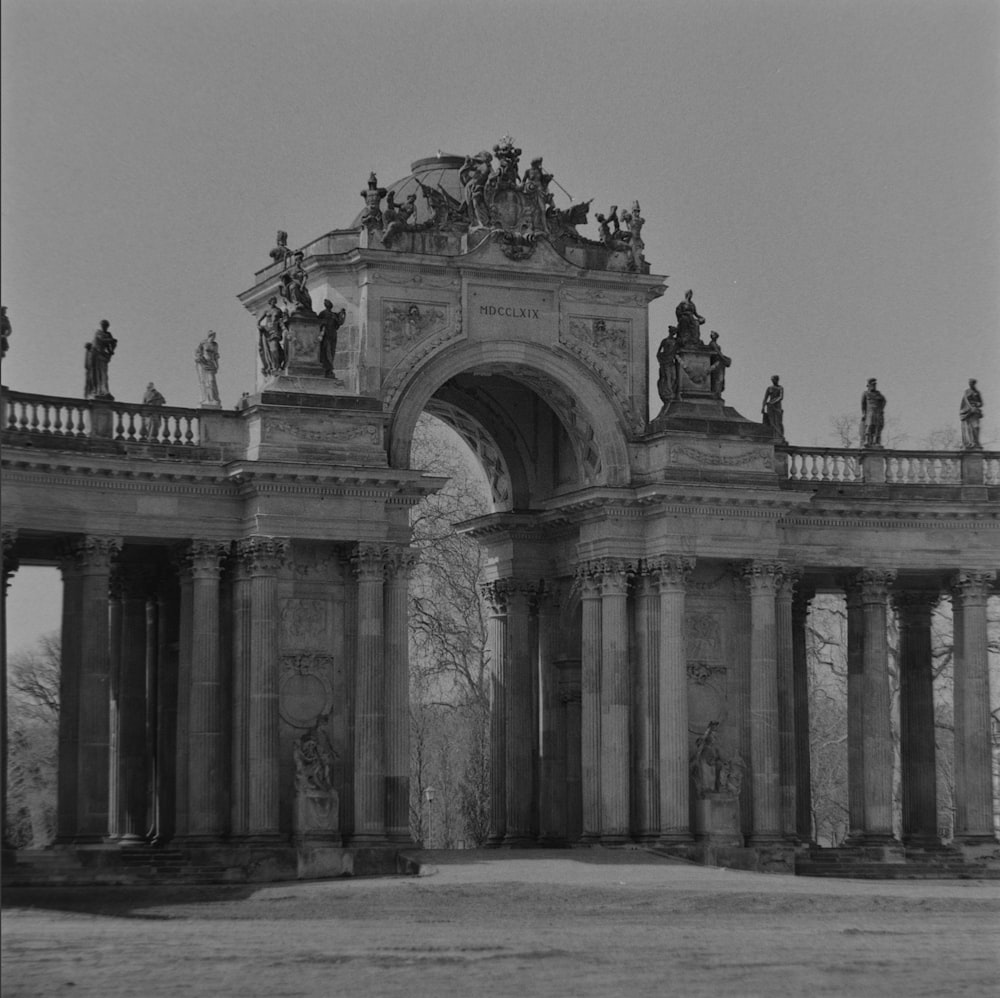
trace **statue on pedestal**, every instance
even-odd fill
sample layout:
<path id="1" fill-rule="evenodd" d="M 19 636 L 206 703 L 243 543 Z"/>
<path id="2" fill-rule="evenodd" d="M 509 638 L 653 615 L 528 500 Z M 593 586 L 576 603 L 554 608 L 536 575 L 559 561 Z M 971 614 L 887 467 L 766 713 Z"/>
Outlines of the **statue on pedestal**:
<path id="1" fill-rule="evenodd" d="M 779 375 L 773 375 L 771 379 L 771 385 L 766 389 L 761 408 L 762 418 L 762 425 L 770 426 L 777 438 L 784 439 L 783 418 L 783 406 L 784 388 L 779 384 Z"/>
<path id="2" fill-rule="evenodd" d="M 335 375 L 335 359 L 339 330 L 346 320 L 346 309 L 335 312 L 331 301 L 327 298 L 324 302 L 324 309 L 319 315 L 320 340 L 319 345 L 319 359 L 324 369 L 324 377 L 333 379 L 335 383 L 343 384 Z"/>
<path id="3" fill-rule="evenodd" d="M 982 449 L 980 441 L 980 423 L 983 411 L 983 402 L 981 393 L 977 390 L 977 379 L 970 379 L 961 401 L 959 413 L 960 417 L 963 449 Z"/>
<path id="4" fill-rule="evenodd" d="M 381 208 L 381 202 L 388 192 L 385 188 L 379 187 L 376 175 L 373 171 L 369 177 L 366 189 L 360 192 L 365 201 L 365 209 L 361 217 L 362 226 L 369 229 L 381 229 L 383 225 L 383 216 Z"/>
<path id="5" fill-rule="evenodd" d="M 277 296 L 272 296 L 268 302 L 268 307 L 258 319 L 259 351 L 262 364 L 262 373 L 267 376 L 277 374 L 285 367 L 286 357 L 284 342 L 286 331 L 286 321 L 285 314 L 279 306 Z"/>
<path id="6" fill-rule="evenodd" d="M 300 837 L 330 838 L 339 837 L 339 796 L 333 785 L 333 764 L 336 753 L 325 730 L 329 714 L 321 714 L 312 726 L 305 731 L 293 745 L 293 757 L 295 769 L 295 834 Z"/>
<path id="7" fill-rule="evenodd" d="M 113 396 L 109 393 L 108 367 L 117 345 L 117 341 L 109 331 L 110 322 L 103 318 L 90 343 L 85 345 L 85 398 L 113 401 Z"/>
<path id="8" fill-rule="evenodd" d="M 684 300 L 677 305 L 675 310 L 679 338 L 682 347 L 702 346 L 700 327 L 706 320 L 699 314 L 693 300 L 693 290 L 687 290 Z"/>
<path id="9" fill-rule="evenodd" d="M 196 346 L 195 360 L 201 391 L 201 406 L 217 407 L 221 406 L 216 379 L 219 368 L 219 350 L 216 340 L 216 333 L 210 330 L 203 341 Z"/>
<path id="10" fill-rule="evenodd" d="M 861 431 L 862 447 L 873 447 L 877 448 L 882 446 L 882 432 L 884 428 L 884 412 L 886 404 L 886 397 L 877 390 L 877 380 L 872 378 L 867 381 L 867 387 L 862 397 L 862 412 Z"/>
<path id="11" fill-rule="evenodd" d="M 677 379 L 676 358 L 679 347 L 678 333 L 676 326 L 669 326 L 668 331 L 668 336 L 662 340 L 656 355 L 656 359 L 659 365 L 659 375 L 657 383 L 657 388 L 660 399 L 665 404 L 676 398 L 677 394 Z"/>

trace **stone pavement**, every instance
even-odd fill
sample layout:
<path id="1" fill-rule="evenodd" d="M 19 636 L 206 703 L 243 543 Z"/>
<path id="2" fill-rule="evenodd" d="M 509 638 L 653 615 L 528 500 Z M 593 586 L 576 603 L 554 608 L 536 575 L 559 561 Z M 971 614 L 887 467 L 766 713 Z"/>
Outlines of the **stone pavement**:
<path id="1" fill-rule="evenodd" d="M 634 851 L 592 849 L 568 851 L 414 853 L 425 871 L 421 876 L 226 887 L 10 889 L 3 896 L 4 998 L 65 995 L 117 998 L 144 996 L 396 996 L 446 998 L 477 996 L 794 996 L 995 995 L 1000 977 L 1000 884 L 980 881 L 882 882 L 794 878 L 698 867 Z"/>

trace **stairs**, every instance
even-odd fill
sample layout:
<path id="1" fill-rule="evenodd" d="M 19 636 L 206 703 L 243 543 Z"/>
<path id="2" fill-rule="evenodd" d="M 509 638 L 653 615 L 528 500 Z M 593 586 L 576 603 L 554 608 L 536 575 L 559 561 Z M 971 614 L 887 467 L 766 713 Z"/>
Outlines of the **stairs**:
<path id="1" fill-rule="evenodd" d="M 849 846 L 833 848 L 813 847 L 796 858 L 795 873 L 800 876 L 848 878 L 855 879 L 927 880 L 948 879 L 1000 879 L 1000 849 L 964 852 L 961 848 L 952 846 L 908 847 L 897 845 L 882 847 Z"/>

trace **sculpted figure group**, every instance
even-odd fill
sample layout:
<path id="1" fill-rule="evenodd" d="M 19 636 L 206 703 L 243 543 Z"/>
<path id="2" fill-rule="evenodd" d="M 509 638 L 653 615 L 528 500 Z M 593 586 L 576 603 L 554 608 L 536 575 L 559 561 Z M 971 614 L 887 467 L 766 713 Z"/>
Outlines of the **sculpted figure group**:
<path id="1" fill-rule="evenodd" d="M 677 325 L 668 327 L 668 336 L 662 340 L 656 354 L 659 370 L 657 386 L 659 397 L 666 404 L 681 397 L 682 391 L 698 397 L 710 396 L 721 400 L 725 390 L 726 372 L 732 363 L 731 358 L 723 353 L 717 332 L 711 331 L 707 345 L 701 340 L 701 327 L 706 321 L 699 313 L 693 299 L 693 290 L 687 290 L 684 298 L 676 307 Z"/>

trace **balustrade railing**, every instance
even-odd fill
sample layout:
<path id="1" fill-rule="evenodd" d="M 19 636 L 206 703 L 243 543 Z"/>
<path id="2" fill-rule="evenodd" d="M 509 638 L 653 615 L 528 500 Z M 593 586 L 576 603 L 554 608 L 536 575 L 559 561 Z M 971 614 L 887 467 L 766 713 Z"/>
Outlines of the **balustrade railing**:
<path id="1" fill-rule="evenodd" d="M 942 451 L 862 450 L 841 448 L 803 448 L 787 446 L 779 448 L 788 481 L 809 483 L 856 483 L 906 485 L 1000 485 L 1000 453 L 978 451 Z"/>
<path id="2" fill-rule="evenodd" d="M 5 391 L 3 395 L 2 425 L 5 430 L 76 439 L 110 439 L 118 442 L 158 444 L 173 446 L 196 446 L 201 440 L 200 411 L 175 407 L 83 400 Z"/>

